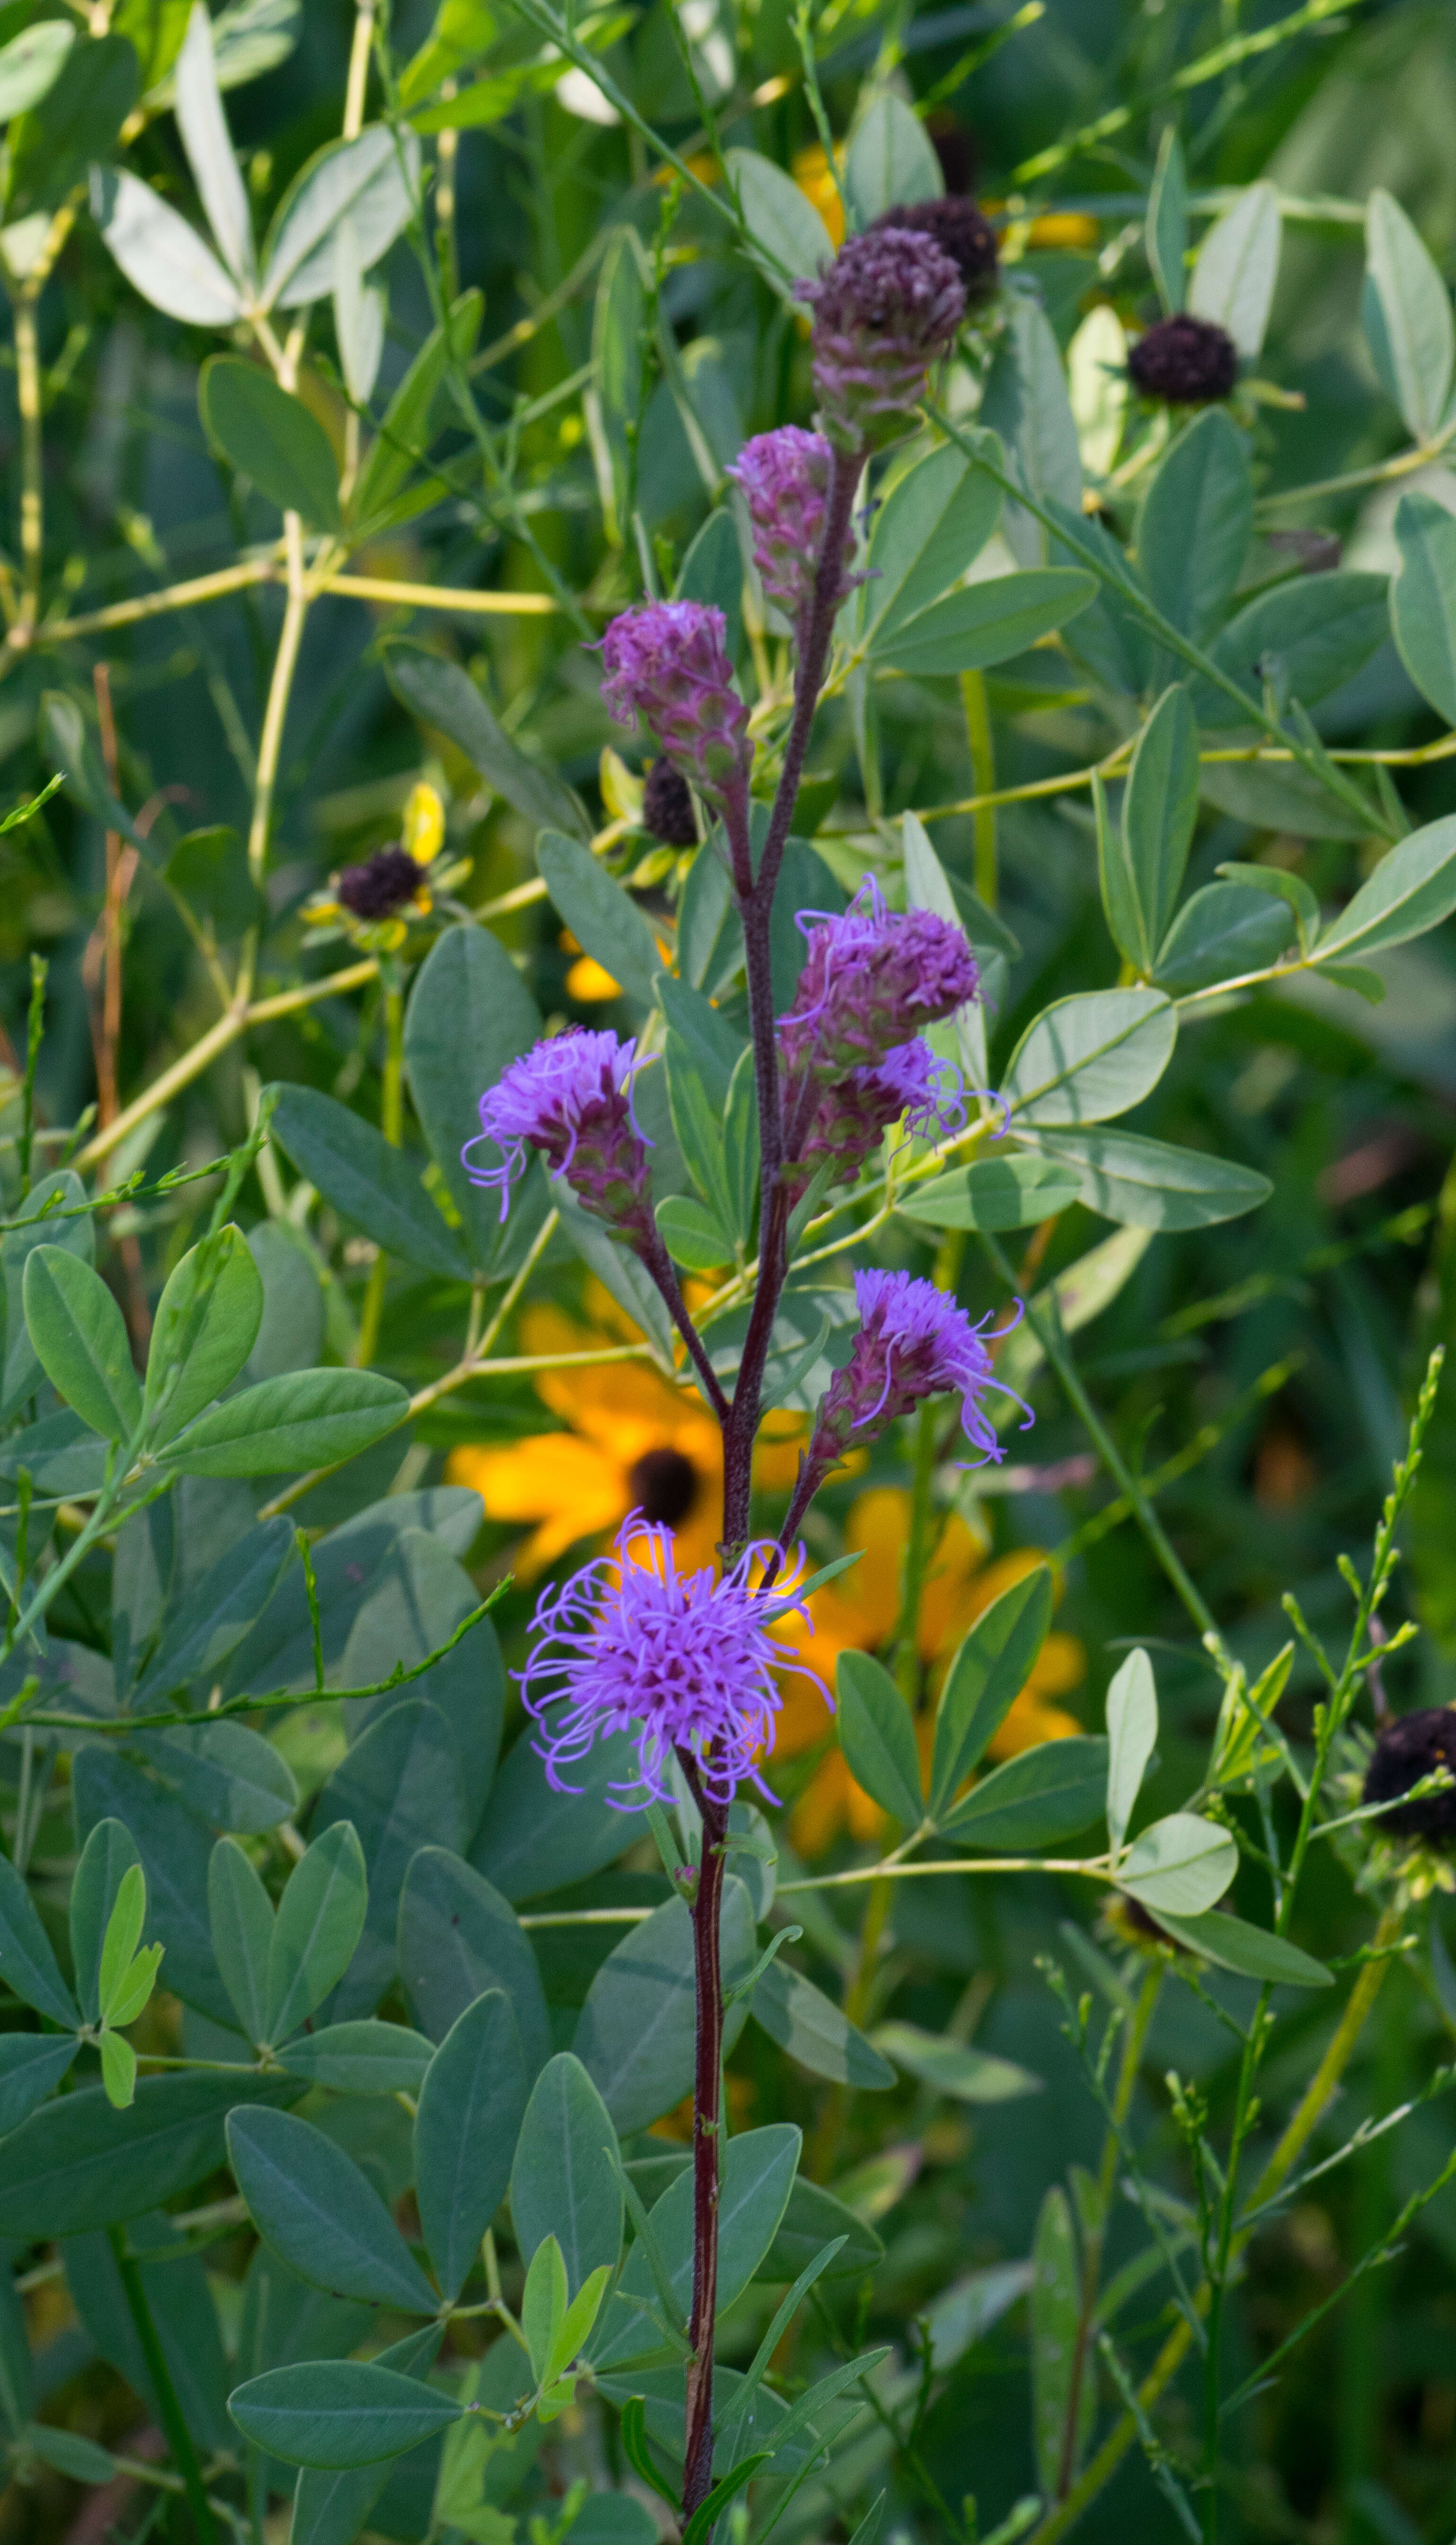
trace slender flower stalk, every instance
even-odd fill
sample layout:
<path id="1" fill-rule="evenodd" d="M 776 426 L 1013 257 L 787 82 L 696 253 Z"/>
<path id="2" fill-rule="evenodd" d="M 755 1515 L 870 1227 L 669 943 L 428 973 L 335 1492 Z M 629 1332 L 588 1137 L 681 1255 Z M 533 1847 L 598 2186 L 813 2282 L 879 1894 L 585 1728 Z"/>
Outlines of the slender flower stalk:
<path id="1" fill-rule="evenodd" d="M 619 615 L 603 638 L 604 698 L 615 719 L 644 725 L 661 755 L 649 779 L 651 828 L 672 845 L 691 840 L 691 790 L 721 821 L 744 941 L 762 1159 L 758 1282 L 730 1402 L 688 1315 L 653 1216 L 646 1145 L 630 1109 L 636 1051 L 610 1034 L 562 1033 L 514 1064 L 480 1102 L 481 1134 L 496 1150 L 471 1176 L 503 1196 L 532 1148 L 642 1260 L 667 1301 L 724 1435 L 723 1571 L 679 1574 L 669 1529 L 632 1516 L 611 1559 L 598 1559 L 539 1602 L 522 1687 L 551 1783 L 561 1789 L 601 1737 L 629 1733 L 637 1767 L 609 1796 L 623 1810 L 668 1798 L 678 1777 L 701 1815 L 700 1860 L 680 1882 L 692 1919 L 695 1994 L 693 2276 L 683 2511 L 688 2520 L 711 2492 L 724 2006 L 720 1932 L 729 1808 L 772 1744 L 779 1669 L 804 1675 L 797 1654 L 768 1632 L 797 1602 L 772 1587 L 791 1531 L 841 1450 L 940 1390 L 960 1390 L 966 1431 L 987 1457 L 1001 1454 L 979 1400 L 993 1378 L 987 1342 L 943 1294 L 900 1275 L 860 1275 L 863 1328 L 822 1407 L 783 1534 L 771 1547 L 750 1541 L 753 1457 L 769 1346 L 785 1280 L 793 1203 L 824 1163 L 852 1178 L 892 1121 L 942 1132 L 965 1118 L 959 1075 L 931 1052 L 919 1031 L 977 995 L 976 961 L 961 932 L 927 912 L 893 915 L 868 881 L 845 915 L 806 914 L 806 964 L 788 1015 L 775 1018 L 769 952 L 773 901 L 839 609 L 853 580 L 852 504 L 870 453 L 903 428 L 965 310 L 965 288 L 955 264 L 926 231 L 888 229 L 851 242 L 805 296 L 814 305 L 813 362 L 823 431 L 788 428 L 751 441 L 736 465 L 766 589 L 793 619 L 797 652 L 792 712 L 762 849 L 756 860 L 749 823 L 753 752 L 719 612 L 693 602 L 655 602 Z"/>

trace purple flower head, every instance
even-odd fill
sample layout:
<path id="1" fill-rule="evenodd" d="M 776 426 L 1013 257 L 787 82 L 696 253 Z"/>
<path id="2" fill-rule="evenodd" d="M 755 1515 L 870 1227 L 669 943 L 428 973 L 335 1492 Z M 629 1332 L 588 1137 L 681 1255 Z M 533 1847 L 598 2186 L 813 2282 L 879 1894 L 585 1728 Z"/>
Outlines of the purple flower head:
<path id="1" fill-rule="evenodd" d="M 727 473 L 737 481 L 747 504 L 754 534 L 754 556 L 766 593 L 795 619 L 810 606 L 822 538 L 833 452 L 824 437 L 790 425 L 750 439 Z M 850 588 L 854 538 L 849 534 L 840 563 L 840 598 Z"/>
<path id="2" fill-rule="evenodd" d="M 689 600 L 649 604 L 623 613 L 609 623 L 602 643 L 607 676 L 601 693 L 613 718 L 624 725 L 639 717 L 683 776 L 712 800 L 747 778 L 752 753 L 746 737 L 747 710 L 735 688 L 726 646 L 726 623 L 722 611 Z"/>
<path id="3" fill-rule="evenodd" d="M 635 1739 L 639 1775 L 607 1787 L 612 1807 L 629 1812 L 670 1797 L 669 1772 L 674 1751 L 690 1753 L 706 1796 L 726 1804 L 746 1779 L 768 1796 L 757 1763 L 771 1748 L 780 1695 L 774 1672 L 811 1676 L 794 1646 L 773 1639 L 768 1628 L 792 1609 L 809 1621 L 803 1603 L 755 1580 L 771 1549 L 754 1545 L 718 1580 L 710 1568 L 680 1574 L 671 1530 L 633 1514 L 622 1526 L 613 1557 L 597 1558 L 560 1587 L 542 1593 L 531 1624 L 532 1649 L 521 1682 L 524 1704 L 546 1735 L 536 1746 L 554 1791 L 579 1791 L 563 1775 L 610 1733 L 630 1730 Z"/>
<path id="4" fill-rule="evenodd" d="M 930 1281 L 904 1273 L 870 1271 L 855 1273 L 855 1289 L 861 1320 L 848 1364 L 836 1372 L 818 1415 L 808 1458 L 827 1467 L 838 1460 L 852 1441 L 870 1438 L 931 1395 L 953 1390 L 963 1396 L 962 1427 L 969 1440 L 983 1452 L 979 1463 L 999 1462 L 1004 1452 L 980 1400 L 987 1387 L 999 1386 L 983 1334 L 989 1318 L 974 1327 L 952 1298 Z"/>
<path id="5" fill-rule="evenodd" d="M 834 1079 L 849 1069 L 878 1066 L 890 1049 L 908 1040 L 922 1026 L 945 1018 L 978 993 L 978 969 L 973 951 L 960 929 L 925 909 L 892 914 L 873 878 L 867 877 L 843 916 L 800 913 L 799 924 L 807 936 L 807 952 L 790 1011 L 777 1024 L 780 1052 L 787 1080 Z"/>
<path id="6" fill-rule="evenodd" d="M 853 1069 L 822 1090 L 803 1138 L 792 1142 L 796 1165 L 789 1178 L 793 1190 L 802 1190 L 826 1157 L 835 1160 L 835 1182 L 853 1182 L 878 1149 L 884 1131 L 903 1116 L 908 1129 L 926 1138 L 944 1136 L 963 1127 L 966 1115 L 963 1082 L 955 1064 L 939 1059 L 920 1036 L 889 1051 L 877 1065 Z"/>
<path id="7" fill-rule="evenodd" d="M 563 1174 L 585 1207 L 632 1239 L 652 1226 L 647 1145 L 632 1115 L 629 1089 L 637 1064 L 635 1041 L 621 1042 L 614 1032 L 574 1027 L 539 1042 L 508 1068 L 479 1101 L 480 1134 L 466 1144 L 461 1156 L 471 1183 L 484 1188 L 499 1187 L 504 1221 L 512 1182 L 524 1171 L 527 1146 L 541 1151 L 553 1173 Z M 498 1165 L 473 1165 L 470 1154 L 479 1139 L 492 1141 L 502 1154 Z"/>
<path id="8" fill-rule="evenodd" d="M 853 452 L 893 437 L 922 395 L 930 366 L 952 344 L 965 314 L 966 292 L 957 264 L 933 238 L 922 231 L 890 226 L 849 238 L 817 282 L 796 285 L 796 296 L 813 304 L 812 367 L 824 430 L 841 448 Z"/>

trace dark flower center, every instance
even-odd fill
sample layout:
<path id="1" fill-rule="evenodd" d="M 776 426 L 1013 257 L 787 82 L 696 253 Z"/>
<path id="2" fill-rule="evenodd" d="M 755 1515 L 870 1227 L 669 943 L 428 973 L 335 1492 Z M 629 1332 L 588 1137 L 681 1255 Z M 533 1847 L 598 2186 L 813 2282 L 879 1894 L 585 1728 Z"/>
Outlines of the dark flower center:
<path id="1" fill-rule="evenodd" d="M 642 816 L 644 826 L 661 844 L 680 849 L 696 845 L 697 834 L 688 782 L 675 765 L 663 755 L 654 762 L 647 775 L 643 793 Z"/>
<path id="2" fill-rule="evenodd" d="M 415 895 L 422 871 L 412 857 L 401 847 L 394 843 L 375 852 L 366 862 L 344 868 L 339 877 L 336 896 L 344 908 L 360 920 L 374 921 L 386 918 Z"/>
<path id="3" fill-rule="evenodd" d="M 1363 1798 L 1366 1803 L 1387 1802 L 1406 1792 L 1421 1778 L 1441 1765 L 1456 1773 L 1456 1711 L 1446 1707 L 1418 1708 L 1386 1724 L 1379 1734 L 1364 1783 Z M 1456 1787 L 1430 1795 L 1405 1808 L 1386 1813 L 1372 1828 L 1402 1837 L 1421 1837 L 1449 1847 L 1456 1838 Z"/>
<path id="4" fill-rule="evenodd" d="M 969 299 L 984 295 L 996 286 L 999 270 L 999 247 L 993 226 L 975 204 L 953 193 L 910 205 L 896 205 L 877 217 L 871 228 L 908 230 L 931 237 L 956 266 Z"/>
<path id="5" fill-rule="evenodd" d="M 628 1471 L 628 1485 L 633 1504 L 648 1521 L 674 1527 L 686 1519 L 697 1499 L 700 1479 L 689 1458 L 677 1448 L 662 1446 L 646 1451 Z"/>
<path id="6" fill-rule="evenodd" d="M 1128 372 L 1136 388 L 1145 397 L 1174 404 L 1203 404 L 1228 398 L 1238 382 L 1238 351 L 1223 327 L 1181 311 L 1149 327 L 1128 352 Z"/>

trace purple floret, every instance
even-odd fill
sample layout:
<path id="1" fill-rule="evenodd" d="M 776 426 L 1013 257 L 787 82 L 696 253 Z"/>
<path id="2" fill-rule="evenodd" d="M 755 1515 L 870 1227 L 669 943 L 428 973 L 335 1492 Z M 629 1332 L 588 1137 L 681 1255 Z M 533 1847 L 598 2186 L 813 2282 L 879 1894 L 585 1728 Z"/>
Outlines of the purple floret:
<path id="1" fill-rule="evenodd" d="M 736 480 L 744 496 L 754 534 L 754 556 L 766 593 L 796 620 L 809 607 L 823 534 L 833 454 L 830 443 L 821 435 L 787 426 L 750 439 L 727 473 Z M 846 536 L 840 567 L 840 597 L 850 588 L 854 541 L 851 533 Z"/>
<path id="2" fill-rule="evenodd" d="M 614 1032 L 575 1027 L 544 1039 L 511 1065 L 479 1101 L 480 1132 L 461 1152 L 468 1177 L 479 1188 L 500 1188 L 502 1220 L 507 1214 L 510 1186 L 526 1168 L 527 1147 L 541 1151 L 553 1173 L 563 1174 L 585 1206 L 629 1237 L 650 1224 L 651 1201 L 646 1144 L 631 1113 L 630 1085 L 638 1064 L 635 1041 L 622 1042 Z M 490 1140 L 502 1154 L 499 1163 L 478 1165 L 470 1157 L 480 1140 Z"/>
<path id="3" fill-rule="evenodd" d="M 801 1190 L 826 1157 L 836 1160 L 835 1182 L 852 1182 L 878 1149 L 884 1131 L 903 1117 L 908 1130 L 926 1138 L 945 1137 L 963 1127 L 966 1117 L 963 1080 L 953 1062 L 939 1059 L 922 1038 L 917 1037 L 887 1052 L 875 1066 L 855 1068 L 823 1090 L 803 1137 L 792 1141 L 797 1170 L 790 1181 Z"/>
<path id="4" fill-rule="evenodd" d="M 953 1390 L 962 1396 L 962 1430 L 982 1454 L 980 1463 L 999 1462 L 1005 1453 L 980 1399 L 987 1388 L 996 1386 L 1021 1403 L 996 1376 L 985 1337 L 989 1316 L 975 1327 L 950 1296 L 930 1282 L 900 1272 L 856 1272 L 855 1291 L 861 1319 L 848 1365 L 836 1372 L 820 1410 L 809 1455 L 828 1466 L 853 1442 L 871 1437 L 929 1397 Z"/>
<path id="5" fill-rule="evenodd" d="M 690 601 L 654 603 L 622 613 L 608 626 L 601 643 L 606 673 L 601 694 L 614 720 L 627 725 L 638 717 L 685 778 L 712 800 L 746 780 L 751 757 L 747 736 L 748 711 L 736 690 L 726 647 L 726 622 L 722 611 Z"/>
<path id="6" fill-rule="evenodd" d="M 796 285 L 796 296 L 813 305 L 812 369 L 825 432 L 843 448 L 855 452 L 896 433 L 923 395 L 929 367 L 952 345 L 965 313 L 966 291 L 956 263 L 930 235 L 910 228 L 884 227 L 848 240 L 817 282 Z"/>
<path id="7" fill-rule="evenodd" d="M 781 1058 L 789 1082 L 809 1074 L 823 1081 L 853 1068 L 878 1066 L 890 1049 L 909 1040 L 923 1025 L 944 1019 L 977 994 L 979 977 L 974 953 L 960 929 L 927 910 L 891 913 L 874 879 L 867 876 L 844 915 L 799 914 L 807 937 L 807 953 L 790 1011 L 777 1025 Z"/>
<path id="8" fill-rule="evenodd" d="M 774 1549 L 755 1544 L 719 1579 L 710 1568 L 680 1574 L 671 1530 L 632 1515 L 622 1526 L 613 1556 L 598 1558 L 539 1599 L 531 1627 L 531 1655 L 520 1678 L 524 1704 L 546 1736 L 535 1744 L 553 1791 L 579 1792 L 563 1772 L 580 1765 L 599 1741 L 619 1730 L 634 1735 L 638 1777 L 607 1785 L 607 1801 L 624 1812 L 671 1799 L 670 1771 L 675 1751 L 692 1758 L 705 1796 L 726 1805 L 746 1780 L 771 1801 L 757 1764 L 771 1747 L 781 1698 L 776 1672 L 812 1677 L 794 1647 L 771 1638 L 768 1627 L 792 1609 L 809 1621 L 801 1603 L 754 1579 Z"/>

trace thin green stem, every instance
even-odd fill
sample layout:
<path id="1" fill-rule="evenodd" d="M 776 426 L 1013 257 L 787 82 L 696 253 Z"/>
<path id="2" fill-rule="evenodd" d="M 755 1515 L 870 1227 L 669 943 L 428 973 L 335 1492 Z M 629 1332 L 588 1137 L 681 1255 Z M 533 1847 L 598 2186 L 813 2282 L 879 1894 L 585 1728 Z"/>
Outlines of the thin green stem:
<path id="1" fill-rule="evenodd" d="M 164 2431 L 184 2485 L 199 2545 L 217 2545 L 215 2525 L 197 2453 L 155 2327 L 138 2265 L 128 2253 L 124 2228 L 114 2226 L 108 2229 L 128 2308 L 153 2385 Z"/>
<path id="2" fill-rule="evenodd" d="M 986 678 L 981 671 L 966 671 L 959 677 L 977 802 L 973 818 L 975 888 L 990 910 L 996 909 L 998 894 L 998 849 L 995 795 L 996 781 L 995 748 Z"/>
<path id="3" fill-rule="evenodd" d="M 1141 1482 L 1135 1476 L 1091 1401 L 1068 1348 L 1058 1320 L 1027 1301 L 1024 1310 L 1027 1326 L 1040 1344 L 1079 1416 L 1138 1520 L 1144 1534 L 1205 1644 L 1217 1656 L 1224 1648 L 1213 1614 L 1175 1552 Z M 1003 1280 L 1013 1293 L 1015 1275 L 996 1238 L 983 1233 L 982 1245 Z"/>
<path id="4" fill-rule="evenodd" d="M 403 1117 L 403 1058 L 404 1001 L 402 984 L 386 979 L 384 995 L 385 1048 L 382 1078 L 381 1126 L 385 1140 L 394 1149 L 401 1145 Z M 388 1276 L 388 1256 L 381 1248 L 371 1268 L 364 1301 L 355 1357 L 358 1365 L 364 1368 L 371 1361 L 376 1348 Z"/>

